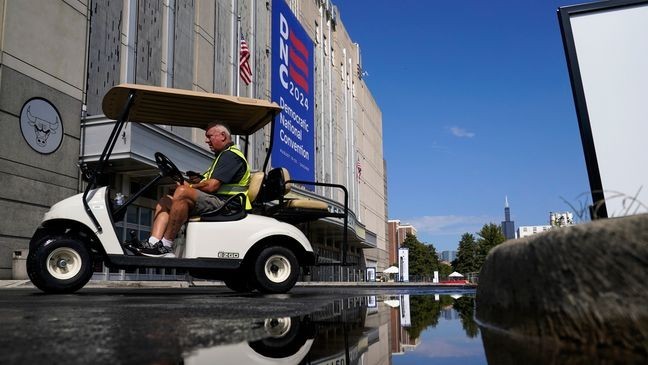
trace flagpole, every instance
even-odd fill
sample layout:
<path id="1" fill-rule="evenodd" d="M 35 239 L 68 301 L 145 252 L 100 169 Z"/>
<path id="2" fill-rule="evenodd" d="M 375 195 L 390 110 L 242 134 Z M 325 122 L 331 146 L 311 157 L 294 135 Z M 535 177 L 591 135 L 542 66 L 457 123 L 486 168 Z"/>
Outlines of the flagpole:
<path id="1" fill-rule="evenodd" d="M 235 64 L 236 74 L 236 97 L 240 96 L 240 63 L 241 41 L 241 17 L 239 13 L 239 4 L 238 0 L 236 2 L 237 27 L 237 31 L 235 51 L 236 60 Z M 236 145 L 240 148 L 240 140 L 238 135 L 235 135 L 235 141 Z"/>
<path id="2" fill-rule="evenodd" d="M 240 61 L 241 39 L 241 17 L 238 13 L 238 0 L 237 3 L 237 26 L 236 49 L 236 53 L 235 51 L 236 59 L 235 67 L 236 69 L 236 97 L 240 96 Z"/>

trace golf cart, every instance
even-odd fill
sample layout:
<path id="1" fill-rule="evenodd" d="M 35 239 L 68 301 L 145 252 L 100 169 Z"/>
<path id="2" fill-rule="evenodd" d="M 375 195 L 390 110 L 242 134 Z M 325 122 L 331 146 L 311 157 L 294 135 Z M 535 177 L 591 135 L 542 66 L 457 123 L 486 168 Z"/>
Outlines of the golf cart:
<path id="1" fill-rule="evenodd" d="M 289 291 L 296 283 L 302 267 L 314 265 L 317 259 L 309 240 L 294 224 L 329 217 L 342 219 L 344 225 L 342 249 L 346 249 L 348 221 L 348 192 L 343 185 L 291 180 L 286 169 L 275 168 L 267 172 L 272 146 L 273 135 L 262 170 L 252 173 L 247 193 L 254 210 L 246 211 L 243 193 L 230 197 L 223 208 L 191 218 L 186 226 L 183 249 L 178 258 L 153 258 L 139 255 L 118 238 L 114 224 L 122 220 L 129 206 L 148 189 L 164 179 L 182 182 L 185 177 L 169 158 L 158 152 L 154 157 L 160 173 L 139 191 L 133 194 L 121 205 L 115 204 L 107 186 L 99 187 L 98 182 L 107 165 L 114 146 L 126 122 L 205 128 L 209 122 L 218 121 L 226 123 L 234 135 L 249 135 L 273 122 L 281 109 L 277 104 L 261 100 L 150 86 L 123 84 L 110 89 L 103 99 L 103 113 L 116 122 L 96 166 L 81 169 L 87 186 L 84 192 L 60 201 L 51 207 L 31 239 L 27 265 L 28 275 L 35 286 L 48 293 L 71 293 L 81 288 L 92 278 L 94 262 L 102 262 L 110 268 L 125 269 L 146 267 L 185 269 L 192 277 L 223 281 L 234 291 L 250 291 L 255 289 L 263 293 L 281 293 Z M 310 199 L 287 199 L 286 195 L 292 184 L 326 186 L 341 189 L 344 193 L 344 212 L 330 211 L 326 202 Z"/>

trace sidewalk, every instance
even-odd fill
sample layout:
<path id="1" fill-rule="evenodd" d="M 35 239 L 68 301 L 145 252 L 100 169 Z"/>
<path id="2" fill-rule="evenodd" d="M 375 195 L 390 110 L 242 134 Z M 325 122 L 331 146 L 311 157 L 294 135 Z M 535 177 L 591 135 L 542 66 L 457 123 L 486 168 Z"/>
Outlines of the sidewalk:
<path id="1" fill-rule="evenodd" d="M 114 280 L 109 281 L 101 280 L 90 280 L 83 288 L 185 288 L 194 286 L 197 287 L 215 287 L 224 286 L 223 282 L 215 281 L 209 281 L 195 280 L 192 285 L 186 281 L 136 281 Z M 406 288 L 421 287 L 443 289 L 473 289 L 477 286 L 451 285 L 426 282 L 321 282 L 299 282 L 294 286 L 299 287 L 346 287 L 369 288 Z M 34 288 L 34 285 L 28 280 L 0 280 L 0 289 L 19 288 Z"/>

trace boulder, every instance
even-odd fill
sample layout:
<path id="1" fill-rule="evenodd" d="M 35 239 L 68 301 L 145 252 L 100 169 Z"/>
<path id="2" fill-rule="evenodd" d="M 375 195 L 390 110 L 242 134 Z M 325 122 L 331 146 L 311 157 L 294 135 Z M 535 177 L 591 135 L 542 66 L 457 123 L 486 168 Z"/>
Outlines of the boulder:
<path id="1" fill-rule="evenodd" d="M 488 255 L 480 273 L 476 299 L 476 318 L 488 336 L 494 336 L 521 339 L 522 344 L 542 343 L 542 348 L 560 349 L 549 353 L 605 353 L 616 359 L 624 353 L 631 358 L 648 358 L 648 214 L 601 220 L 573 226 L 554 229 L 548 232 L 516 240 L 508 241 L 494 248 Z M 542 357 L 542 353 L 534 353 L 535 358 Z"/>

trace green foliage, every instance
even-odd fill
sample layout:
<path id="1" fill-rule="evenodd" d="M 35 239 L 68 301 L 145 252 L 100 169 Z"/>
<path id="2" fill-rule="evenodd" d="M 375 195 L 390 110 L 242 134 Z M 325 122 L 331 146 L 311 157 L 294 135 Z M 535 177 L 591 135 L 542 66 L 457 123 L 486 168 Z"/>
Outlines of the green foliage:
<path id="1" fill-rule="evenodd" d="M 434 296 L 427 295 L 425 296 L 410 296 L 410 314 L 411 326 L 406 329 L 411 339 L 416 339 L 420 336 L 421 332 L 425 330 L 429 327 L 436 327 L 439 321 L 442 309 L 450 306 L 454 306 L 456 302 L 448 295 L 441 295 L 439 301 L 435 301 Z"/>
<path id="2" fill-rule="evenodd" d="M 480 238 L 477 241 L 477 262 L 480 269 L 482 266 L 489 251 L 494 247 L 504 242 L 505 238 L 501 230 L 500 226 L 493 223 L 489 223 L 484 225 L 481 230 L 477 233 Z"/>
<path id="3" fill-rule="evenodd" d="M 458 272 L 466 274 L 467 273 L 479 271 L 480 267 L 477 260 L 477 243 L 473 234 L 468 233 L 464 233 L 461 238 L 458 249 L 457 258 L 453 263 L 453 269 Z"/>
<path id="4" fill-rule="evenodd" d="M 453 270 L 452 266 L 443 263 L 439 263 L 439 276 L 440 278 L 444 278 L 451 274 L 454 270 Z"/>
<path id="5" fill-rule="evenodd" d="M 468 297 L 464 296 L 455 300 L 453 307 L 459 314 L 460 320 L 463 328 L 466 334 L 470 338 L 475 338 L 479 333 L 479 328 L 474 318 L 474 308 L 475 306 L 473 297 Z"/>
<path id="6" fill-rule="evenodd" d="M 427 245 L 420 242 L 415 235 L 408 234 L 407 235 L 401 247 L 405 247 L 409 249 L 409 270 L 410 280 L 416 279 L 429 278 L 433 276 L 433 272 L 439 269 L 439 258 L 433 245 Z"/>
<path id="7" fill-rule="evenodd" d="M 438 323 L 441 310 L 441 302 L 437 302 L 434 300 L 434 296 L 429 295 L 427 296 L 410 296 L 410 314 L 411 326 L 406 329 L 411 339 L 415 339 L 419 337 L 421 332 L 430 326 L 435 327 Z"/>

